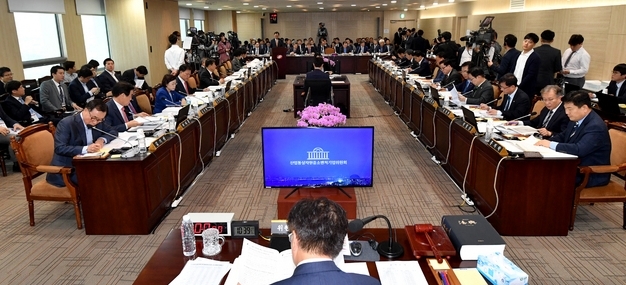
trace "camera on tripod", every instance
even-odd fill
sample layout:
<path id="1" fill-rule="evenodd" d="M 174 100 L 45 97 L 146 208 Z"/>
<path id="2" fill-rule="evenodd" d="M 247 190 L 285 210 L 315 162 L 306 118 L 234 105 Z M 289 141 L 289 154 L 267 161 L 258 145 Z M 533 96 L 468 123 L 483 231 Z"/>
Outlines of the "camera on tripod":
<path id="1" fill-rule="evenodd" d="M 492 22 L 495 17 L 493 16 L 486 16 L 481 22 L 477 31 L 470 31 L 470 35 L 459 38 L 461 41 L 465 41 L 472 45 L 477 44 L 487 45 L 487 49 L 489 48 L 493 38 L 493 34 L 494 30 L 492 28 Z"/>

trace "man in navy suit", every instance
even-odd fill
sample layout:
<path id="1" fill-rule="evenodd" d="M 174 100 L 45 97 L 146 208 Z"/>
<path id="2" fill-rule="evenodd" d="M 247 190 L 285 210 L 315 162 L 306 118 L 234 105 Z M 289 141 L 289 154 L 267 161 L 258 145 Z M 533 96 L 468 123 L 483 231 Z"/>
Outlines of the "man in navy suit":
<path id="1" fill-rule="evenodd" d="M 123 132 L 130 128 L 141 125 L 141 123 L 134 119 L 134 116 L 145 117 L 147 114 L 136 109 L 131 103 L 134 93 L 134 86 L 127 82 L 122 81 L 118 83 L 113 87 L 112 92 L 113 99 L 107 102 L 108 111 L 105 118 L 105 123 L 114 129 L 119 132 Z"/>
<path id="2" fill-rule="evenodd" d="M 423 52 L 422 52 L 418 50 L 411 53 L 413 53 L 412 64 L 410 68 L 409 69 L 409 74 L 417 74 L 420 76 L 427 76 L 431 75 L 430 65 L 429 61 L 425 58 Z"/>
<path id="3" fill-rule="evenodd" d="M 607 88 L 607 93 L 613 95 L 617 97 L 619 103 L 626 103 L 626 84 L 624 84 L 626 81 L 626 63 L 620 63 L 614 67 L 612 73 L 611 80 Z M 594 93 L 588 93 L 592 98 L 596 97 Z"/>
<path id="4" fill-rule="evenodd" d="M 98 82 L 100 86 L 101 90 L 100 91 L 107 96 L 111 96 L 111 90 L 114 85 L 121 80 L 122 80 L 121 76 L 117 75 L 115 72 L 115 63 L 110 57 L 104 60 L 105 69 L 98 77 Z"/>
<path id="5" fill-rule="evenodd" d="M 6 91 L 9 95 L 1 105 L 8 116 L 23 126 L 28 126 L 35 122 L 42 123 L 47 123 L 49 120 L 36 110 L 39 103 L 30 96 L 25 96 L 25 90 L 20 81 L 11 81 L 5 84 Z"/>
<path id="6" fill-rule="evenodd" d="M 560 50 L 551 46 L 555 36 L 554 32 L 550 30 L 544 30 L 540 36 L 541 46 L 534 48 L 535 52 L 541 58 L 541 64 L 537 80 L 537 90 L 542 90 L 546 86 L 555 84 L 554 78 L 556 73 L 562 70 L 561 54 Z"/>
<path id="7" fill-rule="evenodd" d="M 565 131 L 551 137 L 550 140 L 539 140 L 536 145 L 548 147 L 556 151 L 578 156 L 580 160 L 580 166 L 605 165 L 610 165 L 611 143 L 607 127 L 605 123 L 599 115 L 592 109 L 591 100 L 586 91 L 572 91 L 564 96 L 563 101 L 566 113 L 570 121 Z M 587 187 L 602 186 L 608 184 L 611 173 L 606 174 L 591 174 L 587 183 Z M 576 180 L 577 186 L 581 183 L 583 178 L 583 174 L 577 173 Z"/>
<path id="8" fill-rule="evenodd" d="M 550 137 L 562 132 L 566 129 L 569 122 L 569 119 L 566 114 L 562 102 L 563 93 L 561 88 L 556 85 L 548 85 L 541 90 L 542 101 L 544 102 L 545 106 L 540 112 L 539 116 L 538 116 L 533 119 L 527 119 L 520 122 L 509 122 L 510 125 L 517 125 L 521 124 L 530 126 L 537 129 L 539 133 L 545 138 Z"/>
<path id="9" fill-rule="evenodd" d="M 508 73 L 513 73 L 516 61 L 521 52 L 515 48 L 517 41 L 517 37 L 511 34 L 507 34 L 504 39 L 504 46 L 505 52 L 499 65 L 495 64 L 491 61 L 487 62 L 490 69 L 496 73 L 498 77 Z"/>
<path id="10" fill-rule="evenodd" d="M 310 80 L 320 81 L 321 80 L 327 80 L 330 85 L 330 79 L 329 74 L 323 71 L 324 65 L 323 57 L 314 57 L 313 65 L 314 69 L 306 74 L 306 78 L 304 82 L 304 92 L 301 93 L 301 96 L 306 96 L 310 88 L 309 83 Z M 305 102 L 305 106 L 311 105 L 316 106 L 321 103 L 329 101 L 325 97 L 323 101 L 321 96 L 313 96 L 314 98 L 309 98 L 309 102 Z"/>
<path id="11" fill-rule="evenodd" d="M 87 66 L 83 66 L 78 72 L 78 77 L 72 80 L 72 81 L 69 85 L 69 91 L 71 100 L 81 107 L 85 106 L 87 102 L 93 100 L 95 96 L 99 94 L 100 90 L 98 87 L 93 87 L 89 88 L 88 85 L 89 83 L 94 84 L 91 80 L 93 76 L 92 70 Z"/>
<path id="12" fill-rule="evenodd" d="M 280 35 L 278 31 L 277 30 L 274 34 L 274 40 L 273 38 L 270 42 L 270 48 L 272 49 L 276 47 L 285 47 L 285 44 L 283 40 L 279 38 Z"/>
<path id="13" fill-rule="evenodd" d="M 315 199 L 304 199 L 297 202 L 289 212 L 287 221 L 290 232 L 289 237 L 291 244 L 293 262 L 297 265 L 292 276 L 273 284 L 278 285 L 310 285 L 338 284 L 347 285 L 369 285 L 380 284 L 379 281 L 369 276 L 344 272 L 339 269 L 332 260 L 341 252 L 344 240 L 347 233 L 348 223 L 345 210 L 335 202 L 324 197 Z"/>
<path id="14" fill-rule="evenodd" d="M 513 74 L 518 78 L 518 84 L 519 88 L 529 95 L 531 99 L 534 97 L 536 90 L 536 84 L 539 71 L 541 64 L 541 59 L 538 54 L 534 52 L 534 46 L 539 41 L 539 37 L 533 33 L 529 33 L 524 38 L 522 51 L 515 62 Z"/>
<path id="15" fill-rule="evenodd" d="M 184 95 L 190 95 L 194 94 L 196 90 L 193 88 L 189 87 L 188 83 L 187 82 L 188 80 L 191 76 L 191 70 L 189 66 L 185 64 L 184 64 L 179 67 L 179 73 L 176 79 L 177 84 L 176 87 L 175 91 L 176 91 Z"/>
<path id="16" fill-rule="evenodd" d="M 528 114 L 530 109 L 530 101 L 527 94 L 517 86 L 517 78 L 512 74 L 510 73 L 503 76 L 499 79 L 499 86 L 503 93 L 504 98 L 502 104 L 493 108 L 490 107 L 484 104 L 480 104 L 480 108 L 484 110 L 489 109 L 488 113 L 491 115 L 501 115 L 506 120 L 512 120 Z"/>
<path id="17" fill-rule="evenodd" d="M 79 113 L 62 119 L 57 126 L 54 138 L 55 151 L 50 165 L 56 166 L 73 167 L 72 161 L 74 156 L 82 154 L 99 152 L 106 143 L 114 139 L 114 138 L 99 131 L 91 128 L 95 126 L 99 129 L 117 136 L 117 131 L 114 130 L 104 122 L 108 110 L 107 105 L 101 100 L 98 99 L 88 102 L 83 110 Z M 51 184 L 60 187 L 66 186 L 61 174 L 47 174 L 46 181 Z M 74 171 L 70 176 L 72 183 L 77 184 L 77 178 Z"/>
<path id="18" fill-rule="evenodd" d="M 470 61 L 466 61 L 468 62 L 464 62 L 461 66 L 461 71 L 460 73 L 463 78 L 463 82 L 455 86 L 457 91 L 461 94 L 463 94 L 469 92 L 473 90 L 474 86 L 469 78 L 469 71 L 475 67 L 475 64 Z"/>

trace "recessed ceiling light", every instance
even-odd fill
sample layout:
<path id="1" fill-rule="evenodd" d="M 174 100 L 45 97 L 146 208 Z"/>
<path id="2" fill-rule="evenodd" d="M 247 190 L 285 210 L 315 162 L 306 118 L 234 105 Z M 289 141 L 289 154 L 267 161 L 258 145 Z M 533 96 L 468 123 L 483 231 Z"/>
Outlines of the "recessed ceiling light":
<path id="1" fill-rule="evenodd" d="M 208 6 L 204 6 L 205 9 L 208 9 L 210 7 Z"/>
<path id="2" fill-rule="evenodd" d="M 387 6 L 386 2 L 385 4 L 382 4 L 382 6 Z"/>
<path id="3" fill-rule="evenodd" d="M 324 9 L 324 7 L 319 7 L 319 9 Z"/>
<path id="4" fill-rule="evenodd" d="M 256 5 L 252 7 L 257 8 L 260 6 Z"/>
<path id="5" fill-rule="evenodd" d="M 317 2 L 317 4 L 321 5 L 322 4 L 324 3 L 322 2 Z"/>
<path id="6" fill-rule="evenodd" d="M 450 0 L 447 2 L 453 3 L 454 1 L 455 0 Z"/>
<path id="7" fill-rule="evenodd" d="M 421 7 L 419 8 L 425 8 L 425 5 L 423 4 L 419 6 Z"/>
<path id="8" fill-rule="evenodd" d="M 397 3 L 397 1 L 391 1 L 392 5 L 393 4 Z"/>
<path id="9" fill-rule="evenodd" d="M 285 7 L 291 8 L 292 6 L 293 5 L 288 5 Z"/>
<path id="10" fill-rule="evenodd" d="M 243 5 L 249 5 L 249 3 L 248 2 L 244 2 Z"/>
<path id="11" fill-rule="evenodd" d="M 406 9 L 405 7 L 404 11 L 408 11 L 407 7 Z"/>
<path id="12" fill-rule="evenodd" d="M 222 8 L 218 8 L 217 10 L 222 10 Z"/>
<path id="13" fill-rule="evenodd" d="M 438 2 L 434 2 L 433 5 L 433 6 L 437 6 L 438 4 Z"/>
<path id="14" fill-rule="evenodd" d="M 351 4 L 352 7 L 355 7 L 357 5 L 355 4 Z"/>
<path id="15" fill-rule="evenodd" d="M 189 3 L 186 3 L 187 6 L 191 6 L 193 4 Z"/>
<path id="16" fill-rule="evenodd" d="M 381 7 L 379 6 L 374 7 L 377 8 L 377 9 Z"/>
<path id="17" fill-rule="evenodd" d="M 262 10 L 266 10 L 268 8 L 262 8 Z"/>

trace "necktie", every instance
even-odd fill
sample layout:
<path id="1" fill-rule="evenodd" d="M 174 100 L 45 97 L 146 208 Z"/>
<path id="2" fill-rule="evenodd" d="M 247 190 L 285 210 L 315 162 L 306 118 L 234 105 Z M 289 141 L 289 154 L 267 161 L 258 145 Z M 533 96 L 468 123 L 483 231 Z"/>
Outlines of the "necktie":
<path id="1" fill-rule="evenodd" d="M 504 111 L 508 111 L 508 110 L 510 107 L 512 100 L 510 95 L 507 95 L 506 98 L 505 107 Z"/>
<path id="2" fill-rule="evenodd" d="M 59 90 L 59 94 L 62 106 L 61 106 L 62 108 L 66 106 L 66 105 L 63 89 L 60 83 L 58 86 Z"/>
<path id="3" fill-rule="evenodd" d="M 568 57 L 567 58 L 563 66 L 564 70 L 566 68 L 571 59 L 573 55 L 576 51 L 572 51 Z"/>
<path id="4" fill-rule="evenodd" d="M 125 111 L 125 109 L 126 108 L 122 107 L 121 106 L 120 111 L 125 122 L 127 123 L 129 122 L 128 115 Z"/>
<path id="5" fill-rule="evenodd" d="M 132 101 L 131 102 L 128 106 L 131 112 L 131 114 L 136 114 L 138 113 L 133 106 Z"/>
<path id="6" fill-rule="evenodd" d="M 542 128 L 546 128 L 552 116 L 553 116 L 554 110 L 550 110 L 548 113 L 548 114 L 544 120 L 542 126 Z"/>
<path id="7" fill-rule="evenodd" d="M 569 137 L 570 138 L 572 138 L 576 132 L 578 127 L 579 127 L 579 123 L 577 122 L 574 126 L 572 132 Z"/>
<path id="8" fill-rule="evenodd" d="M 464 93 L 468 91 L 470 84 L 470 80 L 466 80 L 466 83 L 464 88 L 462 92 Z"/>
<path id="9" fill-rule="evenodd" d="M 125 114 L 128 121 L 132 121 L 133 119 L 133 112 L 131 112 L 130 105 L 129 106 L 123 107 L 124 113 Z"/>
<path id="10" fill-rule="evenodd" d="M 183 81 L 184 88 L 186 93 L 189 94 L 188 87 L 187 86 L 187 82 L 185 81 Z"/>

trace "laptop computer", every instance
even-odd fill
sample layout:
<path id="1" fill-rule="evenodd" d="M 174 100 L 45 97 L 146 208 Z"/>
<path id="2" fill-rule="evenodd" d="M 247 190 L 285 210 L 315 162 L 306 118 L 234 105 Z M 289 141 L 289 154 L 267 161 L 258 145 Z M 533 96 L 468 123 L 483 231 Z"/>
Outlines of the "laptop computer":
<path id="1" fill-rule="evenodd" d="M 437 88 L 435 88 L 431 86 L 430 89 L 430 93 L 433 99 L 437 102 L 439 102 L 441 98 Z"/>
<path id="2" fill-rule="evenodd" d="M 232 79 L 230 82 L 229 80 L 226 84 L 224 94 L 225 94 L 230 90 L 232 82 Z"/>
<path id="3" fill-rule="evenodd" d="M 476 119 L 475 114 L 473 111 L 466 107 L 461 107 L 463 114 L 463 118 L 466 122 L 475 127 L 477 133 L 483 134 L 485 131 L 483 130 L 481 131 L 478 126 L 477 120 Z"/>
<path id="4" fill-rule="evenodd" d="M 618 98 L 612 95 L 605 94 L 600 91 L 595 93 L 597 98 L 598 98 L 598 105 L 602 111 L 612 116 L 619 116 L 625 113 L 619 106 Z"/>
<path id="5" fill-rule="evenodd" d="M 580 86 L 572 84 L 565 82 L 564 85 L 564 94 L 568 94 L 570 92 L 580 90 L 581 88 Z"/>
<path id="6" fill-rule="evenodd" d="M 177 129 L 180 124 L 180 123 L 184 121 L 188 116 L 189 110 L 191 105 L 189 104 L 187 104 L 187 105 L 180 109 L 176 117 L 176 127 Z"/>

